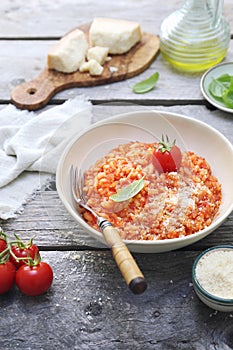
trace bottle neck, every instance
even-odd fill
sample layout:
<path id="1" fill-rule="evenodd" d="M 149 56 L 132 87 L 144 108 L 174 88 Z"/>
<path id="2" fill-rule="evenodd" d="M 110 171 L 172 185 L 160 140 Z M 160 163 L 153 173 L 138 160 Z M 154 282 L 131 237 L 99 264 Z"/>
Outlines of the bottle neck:
<path id="1" fill-rule="evenodd" d="M 209 21 L 210 25 L 214 27 L 221 20 L 222 16 L 223 4 L 223 0 L 186 0 L 180 10 L 183 16 L 183 17 L 187 17 L 190 21 L 194 21 L 200 22 L 202 18 L 206 20 L 204 21 Z"/>

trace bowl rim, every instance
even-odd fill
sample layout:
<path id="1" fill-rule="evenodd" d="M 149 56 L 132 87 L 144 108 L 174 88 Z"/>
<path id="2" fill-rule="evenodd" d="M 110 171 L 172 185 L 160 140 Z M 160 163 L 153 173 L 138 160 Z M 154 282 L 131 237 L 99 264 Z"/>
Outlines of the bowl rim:
<path id="1" fill-rule="evenodd" d="M 177 113 L 166 111 L 154 109 L 155 110 L 142 110 L 123 113 L 120 113 L 97 122 L 91 125 L 77 135 L 73 136 L 66 146 L 59 160 L 56 173 L 56 179 L 60 180 L 61 167 L 72 145 L 77 142 L 80 137 L 90 130 L 100 126 L 104 126 L 104 124 L 119 122 L 125 123 L 125 124 L 129 123 L 128 121 L 122 122 L 120 119 L 128 116 L 144 114 L 148 115 L 153 114 L 161 114 L 168 118 L 173 117 L 193 122 L 210 130 L 223 140 L 228 146 L 231 150 L 233 155 L 233 146 L 226 136 L 210 125 L 204 122 L 194 118 L 184 115 Z M 200 237 L 192 243 L 194 243 L 201 239 L 205 237 L 219 227 L 223 223 L 233 210 L 233 200 L 229 207 L 221 217 L 216 216 L 213 222 L 208 226 L 192 235 L 168 239 L 158 240 L 129 240 L 125 239 L 123 240 L 128 246 L 135 245 L 146 246 L 150 247 L 153 245 L 159 246 L 163 246 L 167 243 L 171 243 L 182 242 L 192 240 L 193 235 Z M 82 222 L 82 226 L 86 228 L 89 231 L 101 241 L 103 242 L 103 237 L 101 233 L 90 226 L 76 213 L 75 217 Z M 62 191 L 60 187 L 60 181 L 56 181 L 57 185 L 57 191 L 64 204 L 64 199 Z M 67 209 L 72 216 L 74 213 L 72 208 L 68 202 L 68 207 L 66 206 Z M 141 127 L 141 126 L 137 124 L 135 125 Z"/>
<path id="2" fill-rule="evenodd" d="M 217 246 L 211 247 L 207 249 L 198 255 L 195 260 L 192 267 L 192 277 L 194 288 L 196 287 L 196 290 L 197 294 L 199 293 L 206 299 L 210 302 L 220 305 L 231 306 L 233 305 L 233 298 L 225 298 L 219 297 L 209 292 L 205 289 L 202 286 L 199 282 L 199 281 L 196 274 L 196 269 L 199 262 L 201 258 L 205 255 L 218 250 L 233 250 L 233 245 L 219 245 Z"/>

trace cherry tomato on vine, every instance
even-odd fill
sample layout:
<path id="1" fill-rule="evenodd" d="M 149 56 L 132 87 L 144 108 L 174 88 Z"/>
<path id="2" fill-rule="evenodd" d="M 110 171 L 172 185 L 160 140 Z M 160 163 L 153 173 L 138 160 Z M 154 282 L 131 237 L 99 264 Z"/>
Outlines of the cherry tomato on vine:
<path id="1" fill-rule="evenodd" d="M 15 279 L 16 271 L 15 265 L 10 262 L 10 261 L 0 262 L 0 294 L 3 294 L 7 292 L 13 287 Z"/>
<path id="2" fill-rule="evenodd" d="M 17 243 L 11 246 L 11 252 L 14 253 L 10 255 L 10 261 L 15 265 L 17 269 L 22 266 L 28 263 L 28 259 L 20 260 L 17 261 L 16 258 L 24 258 L 31 257 L 33 261 L 38 255 L 39 257 L 39 248 L 31 242 L 27 244 L 25 244 L 21 242 L 22 243 L 17 244 Z"/>
<path id="3" fill-rule="evenodd" d="M 7 244 L 7 237 L 1 230 L 0 233 L 0 253 L 7 249 L 8 245 Z"/>
<path id="4" fill-rule="evenodd" d="M 44 262 L 40 262 L 34 266 L 24 265 L 19 268 L 16 273 L 16 284 L 20 291 L 29 296 L 35 296 L 40 295 L 44 293 L 49 289 L 52 284 L 53 278 L 53 273 L 52 269 L 48 263 Z"/>
<path id="5" fill-rule="evenodd" d="M 7 243 L 5 239 L 3 237 L 2 239 L 0 235 L 0 253 L 7 249 Z"/>
<path id="6" fill-rule="evenodd" d="M 159 173 L 168 172 L 173 172 L 179 170 L 181 163 L 182 159 L 182 155 L 179 147 L 175 145 L 175 141 L 171 144 L 167 136 L 165 141 L 163 135 L 162 137 L 162 141 L 159 142 L 159 146 L 154 150 L 152 157 L 152 162 L 154 166 Z"/>

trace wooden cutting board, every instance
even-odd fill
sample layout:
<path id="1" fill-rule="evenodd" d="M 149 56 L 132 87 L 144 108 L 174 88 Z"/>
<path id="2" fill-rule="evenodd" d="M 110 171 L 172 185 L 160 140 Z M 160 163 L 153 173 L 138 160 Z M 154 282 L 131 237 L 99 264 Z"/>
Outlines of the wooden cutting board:
<path id="1" fill-rule="evenodd" d="M 36 78 L 31 81 L 20 84 L 13 89 L 11 93 L 11 100 L 18 108 L 32 110 L 36 110 L 46 105 L 53 96 L 58 92 L 68 88 L 94 86 L 103 84 L 107 84 L 126 79 L 134 76 L 144 71 L 151 64 L 159 50 L 159 38 L 155 35 L 147 33 L 143 33 L 142 40 L 137 44 L 127 53 L 120 55 L 111 55 L 112 59 L 104 64 L 104 70 L 101 76 L 90 76 L 89 73 L 81 73 L 78 71 L 66 74 L 45 68 Z M 88 36 L 90 25 L 90 23 L 77 27 L 84 31 L 88 41 Z M 114 67 L 118 70 L 113 72 L 109 67 Z"/>

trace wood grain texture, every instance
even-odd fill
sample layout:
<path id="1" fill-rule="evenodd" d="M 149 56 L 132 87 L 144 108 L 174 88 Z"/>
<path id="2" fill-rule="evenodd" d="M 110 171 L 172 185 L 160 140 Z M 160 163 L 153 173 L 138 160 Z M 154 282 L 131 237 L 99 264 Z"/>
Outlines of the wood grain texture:
<path id="1" fill-rule="evenodd" d="M 100 17 L 104 16 L 129 20 L 137 20 L 142 26 L 144 31 L 159 34 L 160 26 L 163 19 L 182 5 L 185 0 L 167 0 L 163 2 L 159 0 L 121 0 L 110 2 L 103 0 L 92 0 L 87 2 L 87 0 L 56 0 L 56 2 L 49 2 L 46 0 L 35 0 L 31 1 L 17 0 L 11 1 L 5 0 L 0 2 L 1 24 L 1 29 L 0 38 L 32 38 L 43 38 L 60 37 L 73 28 L 84 23 L 89 22 L 95 17 Z M 230 24 L 233 34 L 233 5 L 232 0 L 224 0 L 224 14 Z"/>
<path id="2" fill-rule="evenodd" d="M 93 239 L 67 213 L 56 192 L 55 182 L 51 181 L 50 186 L 37 191 L 25 205 L 21 215 L 6 221 L 0 220 L 0 227 L 13 237 L 14 231 L 26 240 L 33 237 L 41 249 L 43 260 L 50 263 L 54 271 L 54 283 L 48 293 L 36 298 L 23 296 L 16 288 L 0 298 L 0 350 L 7 350 L 88 350 L 105 349 L 116 350 L 233 350 L 233 331 L 232 314 L 216 312 L 205 306 L 195 295 L 191 278 L 191 270 L 194 260 L 204 249 L 224 243 L 233 245 L 233 212 L 218 229 L 201 241 L 177 251 L 159 254 L 132 254 L 147 279 L 148 287 L 144 294 L 139 296 L 133 295 L 126 286 L 108 248 Z M 161 21 L 182 4 L 183 0 L 152 1 L 146 0 L 120 0 L 113 2 L 90 0 L 57 0 L 53 2 L 45 0 L 26 1 L 22 0 L 5 0 L 0 2 L 1 27 L 0 40 L 0 109 L 10 102 L 10 92 L 17 85 L 31 80 L 44 70 L 47 52 L 64 33 L 77 26 L 90 21 L 96 16 L 103 16 L 136 20 L 142 25 L 143 31 L 158 35 Z M 123 112 L 142 109 L 164 110 L 183 114 L 205 122 L 219 130 L 233 143 L 232 122 L 232 115 L 212 108 L 204 101 L 199 88 L 200 76 L 188 76 L 175 72 L 159 54 L 149 68 L 138 76 L 110 84 L 96 86 L 71 88 L 57 93 L 51 100 L 46 108 L 62 103 L 66 99 L 83 94 L 95 103 L 92 123 Z M 151 75 L 157 70 L 160 74 L 160 78 L 155 89 L 142 96 L 134 94 L 131 89 L 133 84 Z M 233 31 L 233 0 L 224 0 L 224 11 Z M 232 42 L 225 61 L 233 61 L 233 42 Z"/>
<path id="3" fill-rule="evenodd" d="M 205 104 L 206 102 L 200 91 L 200 84 L 201 74 L 190 75 L 181 74 L 174 70 L 163 58 L 159 53 L 153 62 L 145 71 L 134 77 L 121 81 L 110 84 L 106 84 L 93 87 L 82 87 L 70 88 L 63 91 L 59 92 L 52 98 L 51 103 L 60 103 L 67 99 L 80 95 L 86 96 L 95 103 L 104 103 L 118 101 L 130 103 L 139 103 L 145 105 L 164 105 L 189 104 Z M 32 80 L 42 72 L 45 68 L 46 57 L 47 53 L 56 41 L 6 41 L 4 40 L 0 42 L 0 52 L 6 52 L 5 56 L 0 56 L 0 74 L 1 78 L 0 91 L 0 101 L 10 102 L 10 95 L 12 90 L 18 85 Z M 136 83 L 147 78 L 157 71 L 160 76 L 155 88 L 146 94 L 137 94 L 132 92 L 132 86 Z M 225 62 L 229 62 L 233 60 L 233 40 L 231 40 L 230 46 Z"/>
<path id="4" fill-rule="evenodd" d="M 156 255 L 134 254 L 139 266 L 143 266 L 149 285 L 148 289 L 143 295 L 135 296 L 126 288 L 123 280 L 112 259 L 110 252 L 58 252 L 46 252 L 42 254 L 43 260 L 50 263 L 53 268 L 55 277 L 51 289 L 45 294 L 36 298 L 23 296 L 16 288 L 6 295 L 1 297 L 1 306 L 0 348 L 6 350 L 42 350 L 50 350 L 58 348 L 60 350 L 94 350 L 98 349 L 123 350 L 214 350 L 233 349 L 233 331 L 232 314 L 218 313 L 203 305 L 195 295 L 190 274 L 193 262 L 199 252 L 176 252 Z M 111 283 L 108 282 L 111 275 Z"/>
<path id="5" fill-rule="evenodd" d="M 112 3 L 108 3 L 104 0 L 88 2 L 88 11 L 86 1 L 64 0 L 49 3 L 45 0 L 28 1 L 26 5 L 23 0 L 14 0 L 13 4 L 8 0 L 0 3 L 1 26 L 0 41 L 0 74 L 1 78 L 0 91 L 0 101 L 9 102 L 12 89 L 16 86 L 34 79 L 45 67 L 47 52 L 55 43 L 58 39 L 73 28 L 86 22 L 90 22 L 94 17 L 103 15 L 103 10 L 105 16 L 132 20 L 136 20 L 141 24 L 143 31 L 158 35 L 161 22 L 170 13 L 181 6 L 184 0 L 168 0 L 163 5 L 157 0 L 152 2 L 148 0 L 143 0 L 139 3 L 132 0 L 125 1 L 121 0 Z M 193 103 L 206 103 L 200 91 L 200 75 L 193 75 L 189 76 L 178 73 L 159 55 L 150 67 L 139 76 L 109 85 L 101 85 L 97 88 L 87 87 L 70 88 L 55 95 L 51 103 L 58 103 L 80 94 L 84 94 L 96 103 L 121 100 L 149 105 L 156 103 L 168 105 L 174 105 L 177 100 L 185 105 L 187 99 Z M 137 82 L 150 76 L 157 70 L 160 74 L 160 78 L 155 89 L 142 96 L 132 92 L 131 87 Z M 233 34 L 233 4 L 231 0 L 224 0 L 224 14 L 229 21 Z M 233 61 L 233 45 L 232 42 L 225 61 Z M 3 40 L 8 38 L 14 40 Z"/>
<path id="6" fill-rule="evenodd" d="M 53 95 L 59 91 L 74 87 L 82 87 L 108 84 L 129 78 L 139 74 L 146 70 L 153 61 L 159 49 L 159 39 L 157 36 L 144 32 L 141 41 L 134 46 L 131 50 L 124 54 L 120 55 L 111 55 L 111 60 L 105 63 L 103 73 L 99 76 L 92 76 L 88 73 L 82 73 L 78 71 L 67 74 L 46 68 L 34 79 L 16 86 L 11 93 L 11 100 L 18 108 L 31 110 L 35 110 L 41 108 L 46 105 Z M 86 24 L 79 27 L 86 35 L 88 39 L 90 24 Z M 110 67 L 112 67 L 117 71 L 112 72 Z"/>

